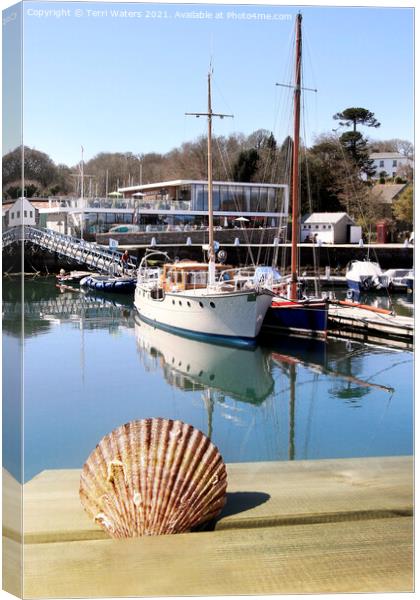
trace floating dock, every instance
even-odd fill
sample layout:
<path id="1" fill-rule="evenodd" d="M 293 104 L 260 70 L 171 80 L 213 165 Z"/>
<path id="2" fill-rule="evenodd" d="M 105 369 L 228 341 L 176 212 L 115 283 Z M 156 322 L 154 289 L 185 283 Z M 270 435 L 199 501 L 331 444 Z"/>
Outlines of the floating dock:
<path id="1" fill-rule="evenodd" d="M 406 457 L 365 458 L 232 464 L 228 465 L 228 486 L 227 503 L 213 531 L 114 541 L 88 519 L 81 506 L 78 495 L 80 470 L 44 471 L 24 485 L 24 596 L 33 598 L 70 597 L 243 595 L 360 592 L 413 592 L 413 459 Z M 16 481 L 11 489 L 9 476 L 5 479 L 3 543 L 5 564 L 11 566 L 19 555 L 19 520 L 13 517 L 12 509 L 20 492 Z M 20 585 L 7 570 L 4 575 L 4 588 L 13 593 L 12 584 Z"/>
<path id="2" fill-rule="evenodd" d="M 352 339 L 364 342 L 374 343 L 401 348 L 412 349 L 414 342 L 414 318 L 390 314 L 386 314 L 386 311 L 380 312 L 376 312 L 367 309 L 349 305 L 349 306 L 334 304 L 330 304 L 328 312 L 328 335 L 348 339 Z"/>

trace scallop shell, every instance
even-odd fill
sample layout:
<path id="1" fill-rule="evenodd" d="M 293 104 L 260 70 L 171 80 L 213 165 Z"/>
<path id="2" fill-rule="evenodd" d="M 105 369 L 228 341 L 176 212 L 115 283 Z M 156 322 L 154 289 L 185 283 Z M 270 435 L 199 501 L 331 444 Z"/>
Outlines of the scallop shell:
<path id="1" fill-rule="evenodd" d="M 92 519 L 113 538 L 182 533 L 217 516 L 225 503 L 227 480 L 226 468 L 218 450 L 202 432 L 183 422 L 158 418 L 133 421 L 119 427 L 104 437 L 90 455 L 82 469 L 80 484 L 80 499 L 85 510 Z"/>

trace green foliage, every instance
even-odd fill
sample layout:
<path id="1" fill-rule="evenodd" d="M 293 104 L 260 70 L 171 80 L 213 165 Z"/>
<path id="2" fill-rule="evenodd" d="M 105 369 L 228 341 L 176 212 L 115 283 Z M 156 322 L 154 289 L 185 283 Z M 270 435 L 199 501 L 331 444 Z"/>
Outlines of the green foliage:
<path id="1" fill-rule="evenodd" d="M 253 149 L 241 151 L 237 160 L 232 169 L 233 180 L 240 182 L 251 182 L 257 170 L 258 164 L 260 159 L 258 151 L 254 148 Z"/>
<path id="2" fill-rule="evenodd" d="M 358 168 L 369 177 L 373 176 L 377 170 L 373 167 L 374 161 L 369 158 L 369 152 L 366 140 L 360 132 L 354 131 L 349 131 L 341 135 L 340 140 L 343 147 L 357 168 Z"/>
<path id="3" fill-rule="evenodd" d="M 377 120 L 372 112 L 364 108 L 358 107 L 353 107 L 345 109 L 341 112 L 335 114 L 333 118 L 340 121 L 340 125 L 348 127 L 348 126 L 353 125 L 353 131 L 356 131 L 358 124 L 370 127 L 376 128 L 380 127 L 380 123 Z"/>
<path id="4" fill-rule="evenodd" d="M 408 226 L 412 227 L 413 223 L 414 212 L 413 193 L 413 185 L 408 185 L 399 197 L 394 203 L 392 209 L 394 217 L 396 220 L 407 225 Z"/>
<path id="5" fill-rule="evenodd" d="M 340 136 L 340 141 L 346 151 L 353 161 L 356 166 L 363 173 L 370 177 L 374 175 L 375 171 L 373 167 L 373 160 L 369 160 L 369 150 L 367 141 L 361 133 L 357 131 L 357 125 L 362 125 L 368 127 L 377 128 L 381 126 L 372 112 L 364 108 L 358 107 L 350 107 L 339 113 L 336 113 L 333 118 L 340 121 L 340 126 L 347 127 L 352 126 L 352 131 L 345 132 Z"/>

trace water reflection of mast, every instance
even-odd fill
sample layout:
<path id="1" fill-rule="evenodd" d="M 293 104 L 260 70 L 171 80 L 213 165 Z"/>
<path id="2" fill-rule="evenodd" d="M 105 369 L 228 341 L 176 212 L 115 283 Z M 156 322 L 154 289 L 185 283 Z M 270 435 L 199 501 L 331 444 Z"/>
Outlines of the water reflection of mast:
<path id="1" fill-rule="evenodd" d="M 289 408 L 289 433 L 288 456 L 288 460 L 295 460 L 295 405 L 296 371 L 296 364 L 291 364 L 289 368 L 290 383 Z"/>
<path id="2" fill-rule="evenodd" d="M 213 422 L 212 424 L 213 419 L 214 403 L 213 391 L 211 388 L 207 388 L 202 395 L 203 400 L 207 410 L 207 436 L 211 441 L 212 436 Z"/>

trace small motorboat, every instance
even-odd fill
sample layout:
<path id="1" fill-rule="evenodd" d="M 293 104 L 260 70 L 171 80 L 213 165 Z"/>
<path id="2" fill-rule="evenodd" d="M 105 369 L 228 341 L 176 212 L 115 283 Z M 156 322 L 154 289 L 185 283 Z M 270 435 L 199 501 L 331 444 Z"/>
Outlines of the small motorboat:
<path id="1" fill-rule="evenodd" d="M 106 275 L 92 274 L 80 280 L 80 287 L 87 287 L 99 291 L 121 293 L 121 294 L 134 292 L 136 285 L 136 278 L 128 276 L 123 276 L 119 277 Z"/>
<path id="2" fill-rule="evenodd" d="M 355 260 L 350 262 L 347 268 L 346 275 L 347 284 L 349 289 L 349 295 L 358 295 L 364 292 L 374 291 L 378 292 L 387 290 L 389 286 L 389 278 L 382 270 L 377 262 L 366 260 L 363 261 Z"/>
<path id="3" fill-rule="evenodd" d="M 401 291 L 405 292 L 409 286 L 409 284 L 413 279 L 413 269 L 389 269 L 383 273 L 389 278 L 389 288 L 393 291 Z"/>
<path id="4" fill-rule="evenodd" d="M 402 280 L 402 282 L 405 287 L 407 294 L 413 294 L 414 292 L 414 269 L 411 269 L 408 273 Z"/>

